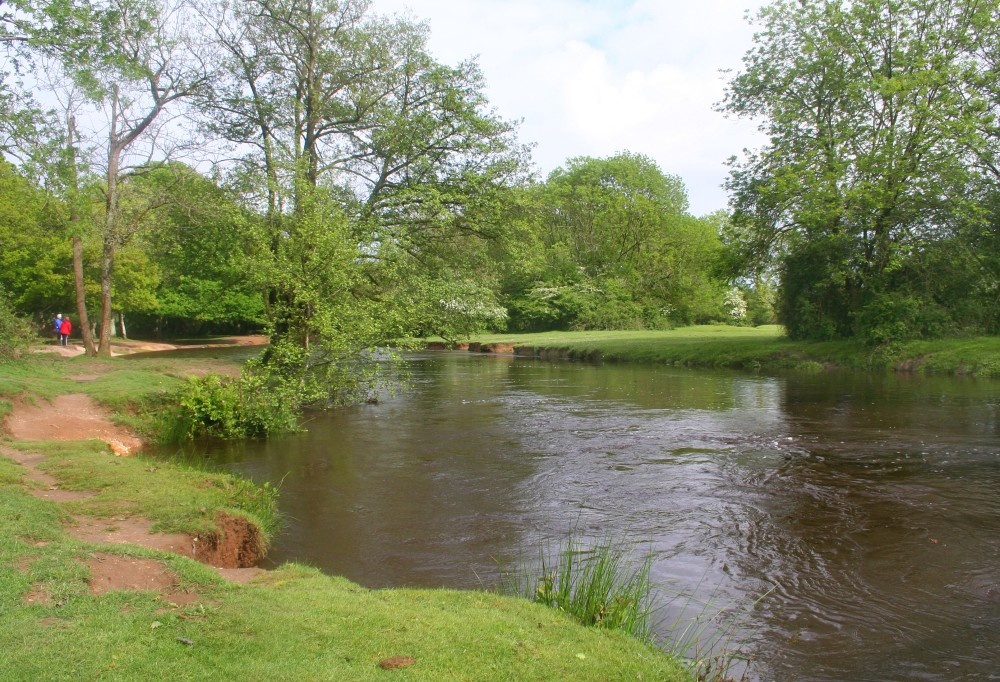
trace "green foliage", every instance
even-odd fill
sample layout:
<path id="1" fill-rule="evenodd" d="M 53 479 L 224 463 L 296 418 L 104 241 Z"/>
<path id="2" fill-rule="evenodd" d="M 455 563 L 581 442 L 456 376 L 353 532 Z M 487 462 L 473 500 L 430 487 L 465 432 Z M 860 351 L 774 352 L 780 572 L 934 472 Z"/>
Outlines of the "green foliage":
<path id="1" fill-rule="evenodd" d="M 290 382 L 273 379 L 270 373 L 245 369 L 239 378 L 210 375 L 203 377 L 192 377 L 177 398 L 177 408 L 167 417 L 170 422 L 163 437 L 170 442 L 203 437 L 214 437 L 230 439 L 255 438 L 297 430 L 300 415 L 301 397 Z"/>
<path id="2" fill-rule="evenodd" d="M 11 304 L 22 313 L 46 310 L 66 309 L 72 298 L 72 275 L 70 245 L 68 239 L 52 228 L 61 224 L 55 200 L 18 173 L 6 160 L 0 163 L 0 281 L 0 286 L 6 289 Z"/>
<path id="3" fill-rule="evenodd" d="M 576 157 L 550 175 L 546 183 L 534 190 L 535 233 L 532 246 L 538 254 L 528 256 L 522 269 L 510 272 L 505 288 L 512 329 L 614 329 L 668 326 L 672 324 L 712 320 L 722 318 L 723 279 L 715 275 L 715 264 L 721 252 L 717 226 L 711 221 L 687 216 L 687 199 L 681 179 L 664 174 L 649 158 L 636 154 L 624 153 L 604 159 Z"/>
<path id="4" fill-rule="evenodd" d="M 511 302 L 511 327 L 516 330 L 531 331 L 553 329 L 583 330 L 590 329 L 633 329 L 643 327 L 646 312 L 641 305 L 633 300 L 626 283 L 619 280 L 608 279 L 596 281 L 582 281 L 564 285 L 549 285 L 538 283 L 521 297 Z"/>
<path id="5" fill-rule="evenodd" d="M 859 295 L 859 284 L 851 277 L 850 268 L 845 262 L 849 257 L 850 246 L 845 239 L 829 238 L 802 244 L 785 258 L 781 275 L 782 284 L 779 300 L 779 319 L 783 320 L 789 337 L 793 339 L 827 340 L 850 337 L 853 332 L 852 299 Z"/>
<path id="6" fill-rule="evenodd" d="M 857 335 L 874 344 L 892 338 L 939 333 L 958 327 L 978 329 L 992 316 L 987 305 L 972 311 L 952 284 L 964 278 L 968 291 L 995 289 L 996 274 L 970 261 L 953 241 L 970 246 L 987 213 L 983 187 L 996 187 L 998 150 L 995 143 L 997 93 L 993 73 L 998 52 L 998 3 L 863 0 L 846 4 L 777 0 L 760 11 L 755 47 L 746 54 L 744 70 L 731 81 L 723 109 L 731 114 L 760 119 L 770 143 L 734 163 L 729 185 L 735 210 L 730 231 L 731 259 L 754 273 L 768 273 L 776 263 L 781 271 L 780 318 L 793 338 L 830 339 Z M 975 282 L 964 276 L 971 271 L 979 274 Z"/>
<path id="7" fill-rule="evenodd" d="M 387 353 L 376 355 L 334 354 L 330 349 L 317 346 L 310 350 L 290 341 L 277 341 L 272 343 L 261 357 L 247 361 L 238 378 L 213 375 L 190 378 L 176 398 L 176 408 L 167 412 L 166 421 L 162 428 L 165 440 L 173 442 L 202 437 L 213 437 L 230 439 L 263 437 L 297 430 L 304 409 L 356 403 L 373 397 L 382 380 L 382 365 L 393 365 L 393 356 Z"/>
<path id="8" fill-rule="evenodd" d="M 631 553 L 623 543 L 605 540 L 586 547 L 572 535 L 555 551 L 542 549 L 536 575 L 527 567 L 520 568 L 518 573 L 504 575 L 504 584 L 507 591 L 552 608 L 568 613 L 583 625 L 620 630 L 642 641 L 649 641 L 653 638 L 650 622 L 652 586 L 649 579 L 653 556 L 648 554 L 639 566 L 631 565 Z"/>
<path id="9" fill-rule="evenodd" d="M 166 203 L 151 219 L 151 229 L 139 235 L 137 241 L 157 270 L 149 288 L 151 304 L 120 308 L 147 315 L 139 320 L 139 329 L 156 326 L 176 331 L 196 331 L 202 325 L 237 328 L 241 325 L 263 326 L 264 302 L 259 281 L 247 274 L 253 218 L 237 205 L 235 198 L 204 176 L 178 162 L 149 169 L 135 180 L 147 195 L 166 197 Z M 118 283 L 119 298 L 128 292 Z M 123 263 L 118 267 L 119 273 L 129 265 Z M 124 250 L 118 258 L 127 256 Z"/>
<path id="10" fill-rule="evenodd" d="M 0 286 L 0 361 L 15 359 L 21 356 L 27 350 L 29 345 L 35 338 L 29 323 L 15 313 L 9 303 L 2 286 Z"/>

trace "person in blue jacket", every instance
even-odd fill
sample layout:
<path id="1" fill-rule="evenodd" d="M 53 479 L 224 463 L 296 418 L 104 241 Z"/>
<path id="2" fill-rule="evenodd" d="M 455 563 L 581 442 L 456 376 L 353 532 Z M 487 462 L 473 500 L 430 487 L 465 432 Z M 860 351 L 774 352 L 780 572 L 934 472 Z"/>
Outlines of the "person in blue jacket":
<path id="1" fill-rule="evenodd" d="M 54 319 L 53 324 L 55 337 L 58 344 L 61 340 L 60 338 L 62 322 L 63 315 L 59 312 Z"/>

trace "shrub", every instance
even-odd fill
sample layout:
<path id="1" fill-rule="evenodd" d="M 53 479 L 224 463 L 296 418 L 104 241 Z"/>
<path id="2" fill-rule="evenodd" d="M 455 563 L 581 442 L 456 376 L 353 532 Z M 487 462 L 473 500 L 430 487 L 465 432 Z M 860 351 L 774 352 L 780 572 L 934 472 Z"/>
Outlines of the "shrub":
<path id="1" fill-rule="evenodd" d="M 297 430 L 300 413 L 300 401 L 289 391 L 287 386 L 269 385 L 264 376 L 255 371 L 244 371 L 239 378 L 221 377 L 217 375 L 190 378 L 178 397 L 172 425 L 167 429 L 166 440 L 177 441 L 201 437 L 240 438 L 265 437 L 272 434 Z"/>
<path id="2" fill-rule="evenodd" d="M 8 360 L 18 358 L 26 351 L 34 337 L 29 323 L 15 313 L 10 305 L 5 292 L 0 288 L 0 360 Z"/>

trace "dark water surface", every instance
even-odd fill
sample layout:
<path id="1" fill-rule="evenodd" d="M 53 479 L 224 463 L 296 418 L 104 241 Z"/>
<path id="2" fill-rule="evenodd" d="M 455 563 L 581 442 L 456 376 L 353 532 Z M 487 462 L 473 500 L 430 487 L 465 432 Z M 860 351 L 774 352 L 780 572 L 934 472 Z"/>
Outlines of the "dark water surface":
<path id="1" fill-rule="evenodd" d="M 705 639 L 722 630 L 730 646 L 753 655 L 752 680 L 1000 680 L 1000 382 L 887 376 L 835 375 L 768 377 L 663 368 L 556 363 L 463 353 L 413 355 L 413 387 L 382 402 L 313 416 L 306 434 L 271 442 L 209 447 L 202 455 L 227 470 L 282 485 L 281 505 L 289 523 L 270 554 L 271 562 L 300 561 L 369 586 L 493 587 L 500 563 L 515 562 L 575 530 L 580 536 L 625 538 L 637 543 L 636 558 L 653 551 L 661 627 L 702 614 L 708 622 Z M 689 603 L 676 594 L 692 594 L 709 606 Z"/>

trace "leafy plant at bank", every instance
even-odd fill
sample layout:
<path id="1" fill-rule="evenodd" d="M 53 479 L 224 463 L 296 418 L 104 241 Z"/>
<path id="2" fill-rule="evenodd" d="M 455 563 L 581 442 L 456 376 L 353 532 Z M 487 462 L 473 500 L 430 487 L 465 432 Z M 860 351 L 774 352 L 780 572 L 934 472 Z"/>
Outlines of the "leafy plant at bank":
<path id="1" fill-rule="evenodd" d="M 265 437 L 298 430 L 303 411 L 309 408 L 322 408 L 371 400 L 383 383 L 383 365 L 394 366 L 394 358 L 388 351 L 376 357 L 352 355 L 333 357 L 322 347 L 310 351 L 290 342 L 279 342 L 270 346 L 263 356 L 247 361 L 238 377 L 211 375 L 190 378 L 176 397 L 176 406 L 167 412 L 162 430 L 164 441 L 173 442 L 205 437 L 232 439 Z"/>

